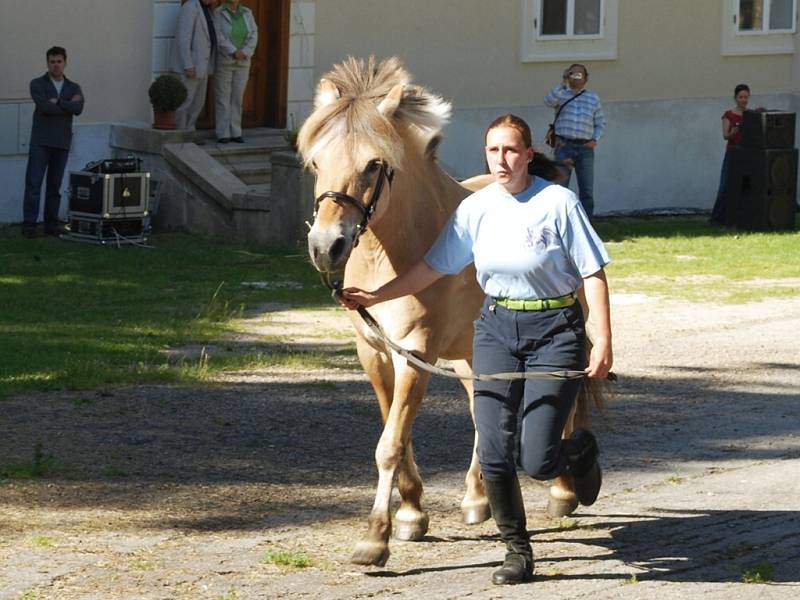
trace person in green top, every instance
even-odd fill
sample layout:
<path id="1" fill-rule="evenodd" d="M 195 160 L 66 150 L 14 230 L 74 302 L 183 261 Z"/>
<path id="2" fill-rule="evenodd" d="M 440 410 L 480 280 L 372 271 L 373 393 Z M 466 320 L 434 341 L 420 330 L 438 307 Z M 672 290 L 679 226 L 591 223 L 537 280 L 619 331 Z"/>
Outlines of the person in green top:
<path id="1" fill-rule="evenodd" d="M 217 36 L 218 52 L 215 76 L 215 106 L 216 136 L 219 143 L 237 142 L 243 143 L 241 123 L 243 98 L 249 75 L 251 58 L 257 46 L 258 40 L 257 26 L 251 10 L 245 6 L 238 0 L 225 0 L 214 12 L 214 24 Z"/>

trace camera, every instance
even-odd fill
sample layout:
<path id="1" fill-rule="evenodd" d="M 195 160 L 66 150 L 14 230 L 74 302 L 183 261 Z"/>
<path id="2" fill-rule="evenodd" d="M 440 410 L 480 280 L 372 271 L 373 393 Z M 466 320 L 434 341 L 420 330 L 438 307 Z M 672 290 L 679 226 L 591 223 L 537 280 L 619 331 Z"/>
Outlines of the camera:
<path id="1" fill-rule="evenodd" d="M 583 79 L 583 73 L 579 72 L 572 72 L 569 74 L 569 78 L 573 80 L 579 80 Z"/>

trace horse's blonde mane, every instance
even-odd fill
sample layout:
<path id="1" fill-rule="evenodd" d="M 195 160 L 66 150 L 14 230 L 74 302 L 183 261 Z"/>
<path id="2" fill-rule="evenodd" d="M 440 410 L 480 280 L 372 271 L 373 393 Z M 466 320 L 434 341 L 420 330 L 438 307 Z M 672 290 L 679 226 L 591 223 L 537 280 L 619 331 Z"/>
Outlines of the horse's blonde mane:
<path id="1" fill-rule="evenodd" d="M 437 135 L 449 118 L 451 107 L 449 103 L 420 86 L 411 84 L 411 77 L 398 58 L 392 57 L 378 63 L 373 56 L 367 60 L 349 57 L 323 76 L 317 89 L 315 109 L 299 132 L 298 147 L 306 165 L 310 165 L 321 150 L 334 148 L 354 158 L 367 149 L 377 155 L 370 158 L 381 158 L 400 168 L 403 158 L 403 132 L 412 132 L 423 150 L 431 138 Z M 402 95 L 396 109 L 388 116 L 381 113 L 377 107 L 398 86 L 402 86 Z"/>

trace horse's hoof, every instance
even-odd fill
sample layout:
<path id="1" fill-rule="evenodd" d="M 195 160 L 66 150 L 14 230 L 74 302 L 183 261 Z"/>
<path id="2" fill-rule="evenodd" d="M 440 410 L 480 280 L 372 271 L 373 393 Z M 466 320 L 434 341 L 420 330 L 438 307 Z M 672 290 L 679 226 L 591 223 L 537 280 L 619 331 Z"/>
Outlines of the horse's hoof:
<path id="1" fill-rule="evenodd" d="M 547 508 L 547 513 L 550 517 L 559 518 L 571 515 L 575 511 L 578 506 L 578 501 L 577 497 L 571 498 L 558 498 L 549 497 Z"/>
<path id="2" fill-rule="evenodd" d="M 424 537 L 428 530 L 429 522 L 428 514 L 421 513 L 422 516 L 418 519 L 411 521 L 404 521 L 397 519 L 394 525 L 394 534 L 396 539 L 402 541 L 420 541 Z"/>
<path id="3" fill-rule="evenodd" d="M 358 542 L 351 558 L 351 563 L 368 566 L 384 566 L 390 556 L 390 552 L 387 544 L 381 542 L 365 541 Z"/>
<path id="4" fill-rule="evenodd" d="M 488 520 L 491 516 L 491 510 L 488 501 L 483 501 L 485 502 L 473 504 L 469 506 L 462 506 L 463 523 L 470 525 L 479 524 Z"/>

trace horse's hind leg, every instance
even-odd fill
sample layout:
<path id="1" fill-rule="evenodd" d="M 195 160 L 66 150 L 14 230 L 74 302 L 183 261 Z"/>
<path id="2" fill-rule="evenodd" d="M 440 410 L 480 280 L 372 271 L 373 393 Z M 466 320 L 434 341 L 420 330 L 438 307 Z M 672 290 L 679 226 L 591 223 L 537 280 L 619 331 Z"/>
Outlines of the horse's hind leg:
<path id="1" fill-rule="evenodd" d="M 481 476 L 480 466 L 477 453 L 478 439 L 477 429 L 475 432 L 471 462 L 465 479 L 466 489 L 465 495 L 461 503 L 463 521 L 467 524 L 476 524 L 484 522 L 490 518 L 491 512 Z M 465 378 L 462 383 L 469 397 L 469 405 L 473 426 L 475 428 L 474 411 L 474 393 L 472 381 Z M 453 366 L 458 374 L 467 377 L 471 372 L 470 364 L 466 361 L 454 361 Z"/>
<path id="2" fill-rule="evenodd" d="M 574 491 L 575 487 L 574 481 L 571 475 L 567 470 L 555 479 L 553 484 L 549 490 L 550 494 L 547 507 L 547 514 L 552 517 L 558 518 L 570 515 L 577 509 L 579 503 L 577 496 Z M 574 428 L 576 413 L 576 408 L 574 407 L 566 423 L 564 431 L 562 435 L 562 439 L 568 438 Z"/>
<path id="3" fill-rule="evenodd" d="M 574 491 L 574 482 L 570 473 L 564 473 L 555 480 L 549 491 L 550 495 L 547 506 L 547 515 L 558 518 L 570 515 L 577 509 L 579 503 L 577 496 Z"/>

